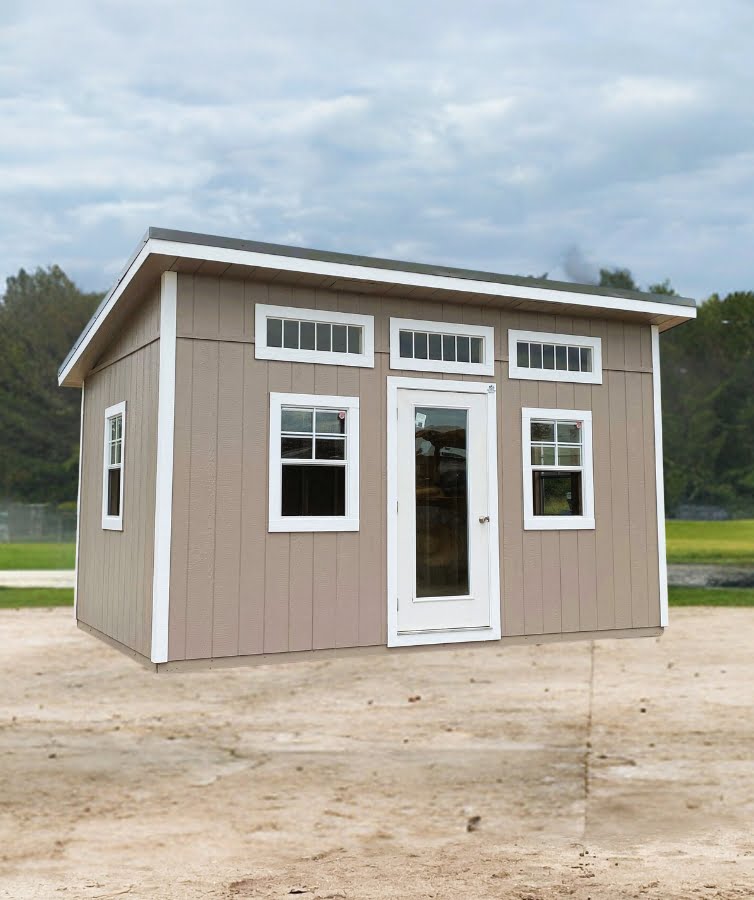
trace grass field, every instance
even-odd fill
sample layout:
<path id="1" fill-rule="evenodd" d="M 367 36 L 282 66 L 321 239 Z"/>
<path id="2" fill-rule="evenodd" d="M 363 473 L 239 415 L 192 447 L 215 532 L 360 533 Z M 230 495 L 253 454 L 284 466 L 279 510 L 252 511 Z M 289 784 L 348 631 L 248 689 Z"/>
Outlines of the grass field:
<path id="1" fill-rule="evenodd" d="M 72 570 L 75 565 L 75 543 L 0 543 L 0 570 Z"/>
<path id="2" fill-rule="evenodd" d="M 729 565 L 754 565 L 754 520 L 734 520 L 710 522 L 700 522 L 669 520 L 666 525 L 668 563 L 703 563 Z"/>
<path id="3" fill-rule="evenodd" d="M 73 606 L 73 589 L 23 588 L 0 588 L 0 609 L 7 609 L 36 607 Z"/>

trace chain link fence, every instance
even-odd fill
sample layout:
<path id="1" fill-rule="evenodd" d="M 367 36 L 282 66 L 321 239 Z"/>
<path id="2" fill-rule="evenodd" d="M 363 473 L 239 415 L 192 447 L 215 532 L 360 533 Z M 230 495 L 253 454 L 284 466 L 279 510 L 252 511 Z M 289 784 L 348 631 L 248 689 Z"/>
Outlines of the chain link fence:
<path id="1" fill-rule="evenodd" d="M 75 504 L 65 504 L 58 506 L 54 504 L 25 504 L 7 501 L 0 501 L 0 543 L 26 543 L 30 542 L 61 543 L 74 542 L 76 537 L 76 513 Z"/>

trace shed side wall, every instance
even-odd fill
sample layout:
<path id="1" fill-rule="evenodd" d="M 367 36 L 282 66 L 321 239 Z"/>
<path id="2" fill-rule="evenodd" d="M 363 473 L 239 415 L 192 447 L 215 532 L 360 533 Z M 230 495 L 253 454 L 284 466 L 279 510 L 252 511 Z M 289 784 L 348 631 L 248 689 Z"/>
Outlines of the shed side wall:
<path id="1" fill-rule="evenodd" d="M 159 360 L 159 300 L 158 295 L 150 295 L 128 323 L 119 341 L 120 351 L 108 350 L 107 357 L 115 360 L 110 363 L 103 362 L 85 381 L 81 481 L 79 557 L 77 576 L 77 620 L 147 657 L 150 655 L 151 637 L 157 417 Z M 104 414 L 106 408 L 126 400 L 126 428 L 123 479 L 123 532 L 107 531 L 101 528 Z M 155 302 L 157 307 L 156 326 L 154 319 Z"/>
<path id="2" fill-rule="evenodd" d="M 444 377 L 389 368 L 389 320 L 391 316 L 495 326 L 498 409 L 502 618 L 504 635 L 531 635 L 658 626 L 659 608 L 650 326 L 379 296 L 367 296 L 217 277 L 180 274 L 178 285 L 178 332 L 169 658 L 175 660 L 384 644 L 386 640 L 386 376 Z M 268 433 L 270 391 L 355 395 L 361 397 L 361 528 L 357 533 L 273 534 L 267 533 Z M 595 531 L 525 532 L 522 525 L 521 407 L 593 409 L 596 516 Z M 256 302 L 357 312 L 375 316 L 375 369 L 261 361 L 254 358 L 254 306 Z M 603 340 L 604 384 L 588 386 L 508 379 L 508 328 L 599 335 Z"/>

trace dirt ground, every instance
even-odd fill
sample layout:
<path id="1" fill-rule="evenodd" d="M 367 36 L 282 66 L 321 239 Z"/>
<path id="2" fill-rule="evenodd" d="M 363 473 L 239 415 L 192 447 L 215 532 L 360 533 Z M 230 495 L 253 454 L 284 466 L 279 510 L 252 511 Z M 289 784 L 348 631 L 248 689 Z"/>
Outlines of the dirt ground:
<path id="1" fill-rule="evenodd" d="M 0 725 L 0 898 L 181 898 L 303 898 L 511 898 L 535 900 L 554 898 L 752 898 L 754 890 L 754 609 L 671 610 L 671 628 L 659 639 L 462 650 L 286 664 L 185 675 L 153 675 L 74 627 L 70 609 L 0 612 L 0 668 L 4 700 Z"/>

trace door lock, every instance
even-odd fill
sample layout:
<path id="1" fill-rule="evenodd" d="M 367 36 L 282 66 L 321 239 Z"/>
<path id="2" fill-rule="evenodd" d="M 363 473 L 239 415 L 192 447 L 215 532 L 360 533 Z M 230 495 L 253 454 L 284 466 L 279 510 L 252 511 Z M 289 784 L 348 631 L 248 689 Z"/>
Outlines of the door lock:
<path id="1" fill-rule="evenodd" d="M 485 524 L 490 522 L 490 517 L 487 515 L 479 517 L 479 521 L 481 524 Z"/>

